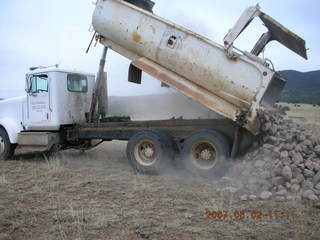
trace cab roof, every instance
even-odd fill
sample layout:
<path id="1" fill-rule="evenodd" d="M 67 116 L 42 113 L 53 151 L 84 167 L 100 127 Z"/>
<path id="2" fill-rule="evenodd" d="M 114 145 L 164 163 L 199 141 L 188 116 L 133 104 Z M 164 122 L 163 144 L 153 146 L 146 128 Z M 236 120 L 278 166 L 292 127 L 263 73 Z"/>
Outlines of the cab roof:
<path id="1" fill-rule="evenodd" d="M 29 71 L 28 74 L 28 75 L 35 74 L 42 74 L 54 72 L 69 73 L 73 74 L 77 74 L 89 76 L 95 77 L 95 75 L 91 73 L 78 71 L 76 70 L 72 70 L 56 68 L 48 68 L 44 69 L 38 69 L 33 71 Z"/>

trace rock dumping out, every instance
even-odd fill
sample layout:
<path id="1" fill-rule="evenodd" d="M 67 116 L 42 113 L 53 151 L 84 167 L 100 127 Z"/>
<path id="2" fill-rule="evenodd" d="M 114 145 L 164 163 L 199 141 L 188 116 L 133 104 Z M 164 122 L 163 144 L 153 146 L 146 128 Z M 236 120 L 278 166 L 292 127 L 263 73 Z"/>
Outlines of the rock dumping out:
<path id="1" fill-rule="evenodd" d="M 249 152 L 241 161 L 237 159 L 229 174 L 231 179 L 236 179 L 235 184 L 241 192 L 246 193 L 239 198 L 243 201 L 253 199 L 252 195 L 256 195 L 258 199 L 265 200 L 273 199 L 281 201 L 291 200 L 292 198 L 304 199 L 312 201 L 319 201 L 320 197 L 320 137 L 314 135 L 308 130 L 288 120 L 285 120 L 279 112 L 273 110 L 260 114 L 262 126 L 262 132 L 254 144 L 254 149 Z"/>

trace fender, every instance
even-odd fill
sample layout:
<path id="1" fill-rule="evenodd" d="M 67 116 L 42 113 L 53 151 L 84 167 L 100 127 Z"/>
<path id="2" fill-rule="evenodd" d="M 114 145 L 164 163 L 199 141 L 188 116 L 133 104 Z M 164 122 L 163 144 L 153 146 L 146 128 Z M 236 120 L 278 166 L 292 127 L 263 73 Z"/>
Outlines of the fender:
<path id="1" fill-rule="evenodd" d="M 22 125 L 13 119 L 11 118 L 1 118 L 0 121 L 0 127 L 4 128 L 6 131 L 8 135 L 9 139 L 11 143 L 12 144 L 16 144 L 18 141 L 18 135 L 23 129 Z"/>

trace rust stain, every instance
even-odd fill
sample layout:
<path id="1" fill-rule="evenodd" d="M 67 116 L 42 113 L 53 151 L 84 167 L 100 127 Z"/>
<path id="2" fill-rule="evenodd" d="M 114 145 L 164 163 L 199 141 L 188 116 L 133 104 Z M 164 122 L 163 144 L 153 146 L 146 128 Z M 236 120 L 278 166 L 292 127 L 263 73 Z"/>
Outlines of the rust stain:
<path id="1" fill-rule="evenodd" d="M 159 61 L 159 55 L 161 50 L 160 46 L 158 46 L 155 53 L 155 59 L 158 63 Z"/>
<path id="2" fill-rule="evenodd" d="M 133 41 L 138 42 L 136 43 L 140 43 L 141 39 L 141 35 L 140 35 L 135 31 L 134 33 L 133 31 L 132 37 Z"/>
<path id="3" fill-rule="evenodd" d="M 157 33 L 156 32 L 156 26 L 152 25 L 151 26 L 153 34 Z"/>

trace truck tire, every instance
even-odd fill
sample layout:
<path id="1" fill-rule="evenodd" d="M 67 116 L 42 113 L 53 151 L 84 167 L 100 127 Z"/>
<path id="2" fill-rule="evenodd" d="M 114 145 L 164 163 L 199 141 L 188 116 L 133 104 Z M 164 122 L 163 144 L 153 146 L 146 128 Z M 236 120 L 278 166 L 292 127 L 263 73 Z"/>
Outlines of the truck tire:
<path id="1" fill-rule="evenodd" d="M 181 160 L 185 169 L 189 171 L 198 176 L 209 178 L 219 178 L 224 175 L 231 164 L 229 156 L 230 156 L 230 146 L 227 140 L 223 135 L 216 131 L 210 130 L 201 130 L 191 134 L 185 141 L 182 148 L 181 156 Z"/>
<path id="2" fill-rule="evenodd" d="M 158 174 L 162 173 L 171 165 L 174 158 L 173 142 L 170 136 L 163 132 L 155 131 L 141 131 L 134 135 L 129 141 L 127 147 L 127 157 L 130 164 L 135 170 L 141 173 L 146 174 Z"/>
<path id="3" fill-rule="evenodd" d="M 14 147 L 10 142 L 7 132 L 2 128 L 0 128 L 0 160 L 7 160 L 13 156 L 14 148 Z"/>

